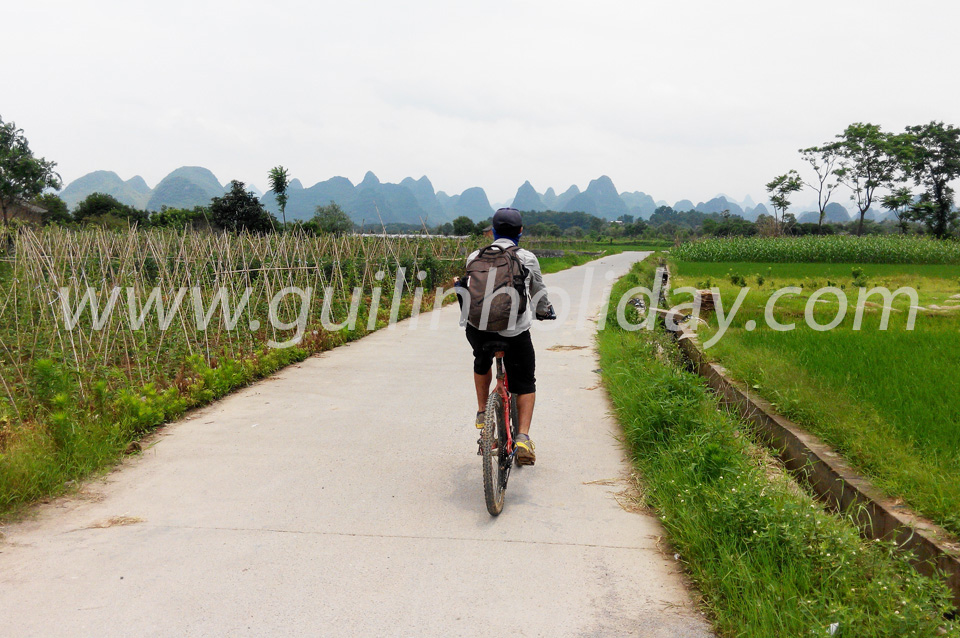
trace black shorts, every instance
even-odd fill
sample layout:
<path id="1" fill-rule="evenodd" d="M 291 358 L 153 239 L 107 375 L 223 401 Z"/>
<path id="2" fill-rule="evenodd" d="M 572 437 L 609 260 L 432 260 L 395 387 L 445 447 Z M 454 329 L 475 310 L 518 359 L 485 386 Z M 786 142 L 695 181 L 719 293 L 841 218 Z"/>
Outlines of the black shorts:
<path id="1" fill-rule="evenodd" d="M 529 330 L 513 337 L 504 337 L 495 332 L 481 331 L 468 324 L 466 328 L 466 336 L 473 350 L 474 360 L 474 373 L 484 375 L 491 369 L 494 354 L 483 349 L 484 344 L 493 341 L 500 341 L 506 343 L 509 347 L 504 356 L 504 364 L 508 380 L 508 386 L 510 391 L 517 394 L 527 394 L 535 392 L 535 353 Z"/>

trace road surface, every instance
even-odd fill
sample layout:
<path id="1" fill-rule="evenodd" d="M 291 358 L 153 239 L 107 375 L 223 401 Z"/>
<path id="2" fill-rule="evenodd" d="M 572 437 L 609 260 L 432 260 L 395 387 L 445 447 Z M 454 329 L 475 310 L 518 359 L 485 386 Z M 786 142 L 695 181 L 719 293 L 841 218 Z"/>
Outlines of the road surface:
<path id="1" fill-rule="evenodd" d="M 537 466 L 513 470 L 503 513 L 495 519 L 485 511 L 476 438 L 470 354 L 453 305 L 440 311 L 440 330 L 430 330 L 431 314 L 420 315 L 417 327 L 407 321 L 288 368 L 164 428 L 139 457 L 130 458 L 106 479 L 89 483 L 78 495 L 41 506 L 29 520 L 4 528 L 0 548 L 0 635 L 7 637 L 233 636 L 587 636 L 708 637 L 710 630 L 696 609 L 655 517 L 638 506 L 630 472 L 600 379 L 594 349 L 594 322 L 609 272 L 620 276 L 642 254 L 626 253 L 546 277 L 547 285 L 567 289 L 571 298 L 568 321 L 536 325 L 538 401 L 531 433 L 537 445 Z"/>

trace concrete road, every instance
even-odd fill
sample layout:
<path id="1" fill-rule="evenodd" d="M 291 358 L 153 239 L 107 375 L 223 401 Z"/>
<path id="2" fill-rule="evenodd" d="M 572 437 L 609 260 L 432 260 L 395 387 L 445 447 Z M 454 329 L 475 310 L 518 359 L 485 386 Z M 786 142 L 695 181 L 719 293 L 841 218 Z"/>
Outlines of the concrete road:
<path id="1" fill-rule="evenodd" d="M 236 393 L 163 429 L 144 453 L 73 497 L 42 506 L 31 520 L 4 528 L 0 547 L 0 633 L 3 637 L 228 636 L 590 636 L 707 637 L 710 629 L 693 606 L 673 556 L 659 541 L 662 531 L 655 517 L 638 507 L 618 431 L 596 369 L 593 323 L 609 273 L 620 275 L 643 254 L 627 253 L 546 277 L 549 286 L 567 289 L 572 302 L 568 321 L 536 325 L 538 401 L 531 434 L 537 443 L 538 465 L 513 471 L 503 513 L 494 519 L 485 510 L 477 451 L 470 355 L 454 306 L 440 311 L 440 330 L 429 330 L 429 314 L 316 357 Z M 583 291 L 586 273 L 591 273 L 592 290 Z"/>

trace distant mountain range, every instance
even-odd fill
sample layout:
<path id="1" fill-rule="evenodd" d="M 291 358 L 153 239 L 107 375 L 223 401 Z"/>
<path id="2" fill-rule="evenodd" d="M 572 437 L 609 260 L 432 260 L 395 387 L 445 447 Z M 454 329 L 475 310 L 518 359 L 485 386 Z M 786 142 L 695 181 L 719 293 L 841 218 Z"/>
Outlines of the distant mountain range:
<path id="1" fill-rule="evenodd" d="M 306 188 L 295 178 L 288 186 L 287 220 L 304 220 L 312 217 L 317 207 L 335 201 L 358 223 L 399 223 L 436 225 L 463 215 L 479 220 L 491 217 L 494 212 L 483 189 L 476 186 L 454 196 L 435 191 L 426 175 L 417 180 L 408 177 L 399 184 L 383 183 L 370 171 L 356 186 L 346 177 L 334 177 Z M 71 209 L 93 192 L 102 192 L 113 196 L 125 204 L 152 211 L 160 210 L 162 206 L 184 208 L 210 204 L 211 198 L 223 195 L 228 188 L 228 184 L 221 184 L 212 172 L 203 167 L 181 167 L 167 175 L 152 190 L 139 175 L 124 182 L 114 171 L 96 171 L 74 180 L 61 191 L 60 195 Z M 247 189 L 258 195 L 266 208 L 278 216 L 280 212 L 273 191 L 262 194 L 254 185 L 246 185 Z"/>
<path id="2" fill-rule="evenodd" d="M 473 187 L 453 196 L 435 189 L 426 175 L 416 180 L 408 176 L 398 184 L 381 182 L 373 172 L 367 172 L 362 181 L 355 185 L 345 177 L 334 177 L 305 188 L 299 179 L 293 179 L 288 187 L 287 220 L 305 220 L 312 217 L 317 207 L 336 201 L 355 222 L 369 224 L 394 223 L 438 225 L 464 215 L 476 221 L 490 218 L 495 211 L 482 187 Z M 210 170 L 202 167 L 182 167 L 173 171 L 151 189 L 139 175 L 125 181 L 112 171 L 96 171 L 71 182 L 59 194 L 71 208 L 93 192 L 106 193 L 129 205 L 152 211 L 160 210 L 161 206 L 185 208 L 208 204 L 213 197 L 221 196 L 227 189 Z M 612 180 L 605 175 L 592 180 L 583 192 L 574 184 L 558 195 L 553 186 L 540 194 L 528 180 L 520 186 L 509 205 L 523 211 L 583 212 L 611 220 L 629 215 L 637 219 L 649 219 L 658 207 L 668 204 L 640 191 L 618 192 Z M 728 212 L 754 222 L 760 214 L 771 214 L 763 203 L 755 204 L 749 194 L 741 203 L 719 193 L 715 198 L 696 204 L 686 199 L 675 202 L 672 209 L 682 212 L 694 210 L 706 213 Z M 267 209 L 280 216 L 273 190 L 262 194 L 254 185 L 246 185 L 247 189 L 255 193 Z M 831 203 L 827 211 L 827 221 L 849 221 L 852 216 L 841 204 Z M 818 221 L 818 212 L 797 213 L 799 221 Z M 869 211 L 867 218 L 883 219 L 885 215 L 875 216 Z"/>

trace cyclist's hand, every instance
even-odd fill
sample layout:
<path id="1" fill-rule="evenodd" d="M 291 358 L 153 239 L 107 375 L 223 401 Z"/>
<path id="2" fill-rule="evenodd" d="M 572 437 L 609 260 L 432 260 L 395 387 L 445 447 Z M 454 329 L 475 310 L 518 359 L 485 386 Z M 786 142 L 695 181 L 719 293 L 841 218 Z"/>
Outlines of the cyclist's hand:
<path id="1" fill-rule="evenodd" d="M 548 320 L 554 320 L 557 318 L 556 314 L 552 305 L 550 305 L 546 313 L 536 313 L 536 319 L 541 321 Z"/>

